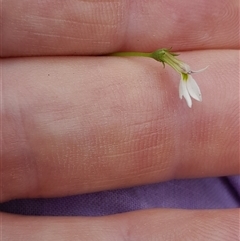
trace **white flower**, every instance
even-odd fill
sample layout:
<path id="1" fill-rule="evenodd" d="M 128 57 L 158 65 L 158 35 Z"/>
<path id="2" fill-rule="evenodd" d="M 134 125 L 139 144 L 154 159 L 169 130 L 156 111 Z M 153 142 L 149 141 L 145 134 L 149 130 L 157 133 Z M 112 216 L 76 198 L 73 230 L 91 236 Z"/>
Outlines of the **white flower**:
<path id="1" fill-rule="evenodd" d="M 181 100 L 183 96 L 184 97 L 188 105 L 191 109 L 192 103 L 191 97 L 196 100 L 198 101 L 202 101 L 202 97 L 200 89 L 193 77 L 190 75 L 193 73 L 198 73 L 204 71 L 208 66 L 202 69 L 195 71 L 194 71 L 189 68 L 191 67 L 186 64 L 182 62 L 181 61 L 181 66 L 180 64 L 182 71 L 179 73 L 181 74 L 181 78 L 179 86 L 179 96 Z"/>
<path id="2" fill-rule="evenodd" d="M 188 106 L 191 108 L 192 104 L 192 98 L 198 101 L 202 101 L 202 96 L 199 87 L 196 82 L 191 75 L 191 74 L 199 72 L 204 71 L 208 66 L 203 69 L 196 71 L 191 70 L 190 66 L 185 63 L 181 60 L 177 58 L 178 54 L 171 52 L 170 49 L 160 49 L 152 53 L 152 57 L 156 60 L 162 62 L 165 67 L 165 63 L 167 64 L 177 71 L 181 76 L 181 78 L 179 88 L 179 94 L 180 98 L 184 97 L 186 101 Z"/>
<path id="3" fill-rule="evenodd" d="M 181 100 L 183 96 L 184 97 L 188 105 L 191 109 L 192 103 L 191 97 L 198 101 L 202 101 L 202 97 L 200 89 L 193 77 L 189 74 L 182 73 L 181 76 L 181 78 L 179 86 L 179 96 Z"/>

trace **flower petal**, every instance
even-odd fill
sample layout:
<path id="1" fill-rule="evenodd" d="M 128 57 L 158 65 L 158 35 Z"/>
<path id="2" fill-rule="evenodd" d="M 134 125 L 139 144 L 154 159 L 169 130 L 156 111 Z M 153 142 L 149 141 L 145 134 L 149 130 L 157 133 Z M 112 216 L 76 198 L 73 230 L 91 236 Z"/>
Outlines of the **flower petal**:
<path id="1" fill-rule="evenodd" d="M 179 87 L 179 94 L 181 91 L 181 95 L 180 99 L 183 96 L 184 97 L 186 101 L 188 106 L 191 108 L 192 104 L 192 101 L 187 88 L 187 81 L 186 81 L 182 79 L 181 79 Z"/>
<path id="2" fill-rule="evenodd" d="M 187 83 L 187 89 L 191 97 L 195 99 L 195 100 L 202 101 L 202 97 L 200 89 L 196 82 L 190 74 L 188 78 L 186 85 Z"/>
<path id="3" fill-rule="evenodd" d="M 183 81 L 181 78 L 179 85 L 179 98 L 182 99 L 183 95 Z"/>
<path id="4" fill-rule="evenodd" d="M 204 68 L 199 70 L 193 71 L 195 70 L 191 70 L 190 73 L 198 73 L 203 71 L 207 69 L 209 66 L 207 66 Z"/>

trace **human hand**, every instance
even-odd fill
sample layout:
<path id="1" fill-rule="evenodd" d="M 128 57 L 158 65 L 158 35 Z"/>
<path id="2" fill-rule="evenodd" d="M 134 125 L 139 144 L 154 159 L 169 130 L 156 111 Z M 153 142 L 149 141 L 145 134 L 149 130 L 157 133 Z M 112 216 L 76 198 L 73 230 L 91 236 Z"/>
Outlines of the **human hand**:
<path id="1" fill-rule="evenodd" d="M 175 179 L 233 175 L 239 173 L 239 48 L 238 30 L 239 2 L 235 0 L 195 1 L 105 1 L 24 1 L 9 0 L 2 2 L 2 57 L 37 56 L 33 58 L 2 58 L 2 116 L 3 138 L 1 174 L 2 174 L 2 201 L 18 198 L 53 197 L 120 188 Z M 54 240 L 222 240 L 236 240 L 238 233 L 239 210 L 206 210 L 196 211 L 155 209 L 105 217 L 74 217 L 23 217 L 14 215 L 2 214 L 2 240 Z M 144 51 L 149 52 L 161 47 L 172 47 L 174 51 L 184 52 L 180 56 L 196 70 L 209 64 L 210 68 L 197 77 L 203 96 L 203 103 L 195 102 L 193 108 L 189 109 L 178 97 L 178 75 L 168 68 L 163 69 L 159 63 L 147 58 L 94 57 L 84 57 L 84 55 L 99 55 L 119 51 Z"/>

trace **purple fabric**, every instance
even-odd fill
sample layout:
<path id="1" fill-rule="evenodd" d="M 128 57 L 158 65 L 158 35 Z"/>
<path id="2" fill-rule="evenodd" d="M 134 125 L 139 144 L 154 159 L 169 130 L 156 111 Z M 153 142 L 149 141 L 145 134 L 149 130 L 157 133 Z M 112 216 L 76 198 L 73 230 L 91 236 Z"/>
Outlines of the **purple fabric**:
<path id="1" fill-rule="evenodd" d="M 240 207 L 240 176 L 235 176 L 233 177 L 212 178 L 183 180 L 174 180 L 163 183 L 148 185 L 125 189 L 109 191 L 66 197 L 62 198 L 44 199 L 14 200 L 0 205 L 0 210 L 3 211 L 12 213 L 28 215 L 75 216 L 96 216 L 113 214 L 137 210 L 153 208 L 173 208 L 196 209 L 206 209 L 229 208 L 233 208 Z"/>

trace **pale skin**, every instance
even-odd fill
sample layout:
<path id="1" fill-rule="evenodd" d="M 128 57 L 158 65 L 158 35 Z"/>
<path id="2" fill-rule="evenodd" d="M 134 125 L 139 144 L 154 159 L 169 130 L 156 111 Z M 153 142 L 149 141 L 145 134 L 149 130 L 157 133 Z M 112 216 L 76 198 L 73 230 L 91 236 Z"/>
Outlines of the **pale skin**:
<path id="1" fill-rule="evenodd" d="M 177 179 L 226 176 L 240 174 L 239 165 L 239 6 L 239 0 L 161 1 L 156 0 L 110 1 L 55 1 L 8 0 L 2 1 L 2 40 L 1 44 L 2 110 L 3 141 L 1 167 L 2 185 L 1 202 L 17 198 L 57 197 L 133 186 Z M 28 217 L 5 214 L 1 214 L 2 240 L 51 240 L 102 240 L 106 241 L 119 240 L 203 240 L 237 240 L 239 233 L 239 209 L 217 210 L 181 210 L 155 209 L 102 217 Z M 150 52 L 162 47 L 172 47 L 194 69 L 200 69 L 209 65 L 207 70 L 194 76 L 203 93 L 203 102 L 194 101 L 192 109 L 188 109 L 185 102 L 178 97 L 178 87 L 180 76 L 167 66 L 164 70 L 161 64 L 148 58 L 103 57 L 95 56 L 120 51 L 135 51 Z M 8 58 L 23 56 L 27 58 Z"/>

